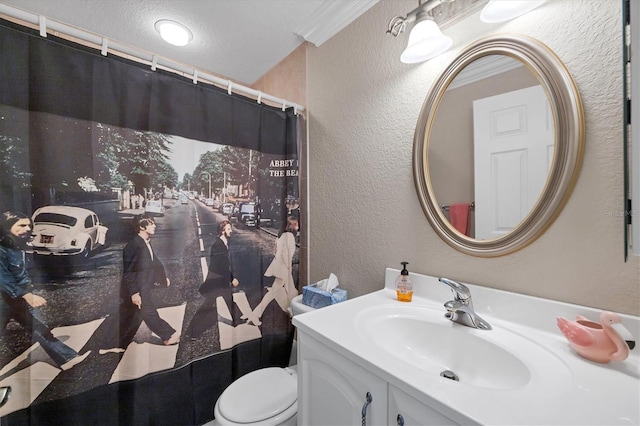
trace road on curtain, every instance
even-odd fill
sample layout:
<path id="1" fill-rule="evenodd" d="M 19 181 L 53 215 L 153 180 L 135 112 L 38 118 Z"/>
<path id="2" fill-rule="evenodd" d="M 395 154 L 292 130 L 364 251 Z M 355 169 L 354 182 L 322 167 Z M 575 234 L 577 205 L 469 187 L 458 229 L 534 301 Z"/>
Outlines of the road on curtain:
<path id="1" fill-rule="evenodd" d="M 75 395 L 99 385 L 138 378 L 147 374 L 172 368 L 228 348 L 244 341 L 259 338 L 275 325 L 266 323 L 259 327 L 244 323 L 234 327 L 224 322 L 212 328 L 196 341 L 184 338 L 175 346 L 163 346 L 143 322 L 133 341 L 124 353 L 99 354 L 99 338 L 96 331 L 104 318 L 116 311 L 122 267 L 122 248 L 131 235 L 127 230 L 131 218 L 122 217 L 119 230 L 110 228 L 111 243 L 82 267 L 61 264 L 60 259 L 36 262 L 31 274 L 38 283 L 36 292 L 49 301 L 43 312 L 55 335 L 80 352 L 92 350 L 87 360 L 68 371 L 62 371 L 53 365 L 42 349 L 16 324 L 10 323 L 0 349 L 0 386 L 13 386 L 12 398 L 0 411 L 0 416 L 27 407 L 31 404 Z M 164 264 L 171 283 L 169 288 L 156 290 L 155 299 L 161 316 L 177 330 L 185 329 L 202 301 L 198 288 L 203 279 L 210 248 L 217 235 L 217 222 L 228 218 L 194 199 L 185 205 L 165 198 L 163 216 L 156 218 L 157 230 L 152 242 L 155 251 Z M 269 265 L 274 253 L 275 230 L 265 231 L 240 227 L 235 224 L 230 246 L 230 257 L 240 284 L 240 304 L 254 308 L 260 301 L 264 284 L 261 277 L 241 266 L 250 264 Z M 230 318 L 228 310 L 218 303 L 219 316 Z"/>

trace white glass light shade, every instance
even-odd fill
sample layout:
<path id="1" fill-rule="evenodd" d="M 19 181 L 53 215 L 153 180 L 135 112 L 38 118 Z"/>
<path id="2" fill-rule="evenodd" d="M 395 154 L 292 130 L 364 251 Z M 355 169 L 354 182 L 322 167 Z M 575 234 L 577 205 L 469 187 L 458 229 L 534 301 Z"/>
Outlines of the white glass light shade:
<path id="1" fill-rule="evenodd" d="M 481 12 L 480 17 L 481 21 L 487 23 L 495 23 L 507 21 L 522 15 L 536 8 L 545 2 L 545 0 L 490 0 Z"/>
<path id="2" fill-rule="evenodd" d="M 428 20 L 417 21 L 410 33 L 407 47 L 401 55 L 401 62 L 411 64 L 425 61 L 439 55 L 449 49 L 453 42 L 451 38 L 442 34 L 438 26 L 434 21 L 427 19 Z"/>
<path id="3" fill-rule="evenodd" d="M 178 46 L 184 46 L 192 40 L 193 36 L 190 30 L 183 25 L 177 22 L 169 20 L 160 20 L 155 23 L 155 28 L 164 40 L 171 44 Z"/>

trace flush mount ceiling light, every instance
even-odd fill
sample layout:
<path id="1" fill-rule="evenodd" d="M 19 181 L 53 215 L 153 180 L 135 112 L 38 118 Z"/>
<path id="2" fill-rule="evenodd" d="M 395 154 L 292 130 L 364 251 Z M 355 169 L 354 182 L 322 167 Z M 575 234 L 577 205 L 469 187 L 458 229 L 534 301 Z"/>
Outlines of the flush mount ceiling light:
<path id="1" fill-rule="evenodd" d="M 178 46 L 184 46 L 190 42 L 193 38 L 191 31 L 183 25 L 177 22 L 169 20 L 160 20 L 155 23 L 155 28 L 163 39 L 169 43 Z"/>
<path id="2" fill-rule="evenodd" d="M 490 0 L 481 12 L 480 16 L 481 22 L 492 23 L 502 22 L 513 19 L 526 13 L 536 8 L 545 2 L 545 0 Z"/>
<path id="3" fill-rule="evenodd" d="M 401 62 L 406 63 L 416 63 L 426 61 L 443 53 L 449 49 L 452 44 L 452 39 L 442 34 L 437 24 L 433 19 L 431 10 L 444 3 L 450 3 L 456 0 L 418 0 L 418 7 L 408 13 L 405 17 L 397 16 L 393 17 L 389 23 L 387 33 L 397 37 L 405 31 L 408 24 L 415 23 L 410 33 L 407 47 L 401 55 Z M 481 12 L 481 20 L 488 23 L 503 22 L 522 15 L 541 5 L 546 0 L 489 0 Z"/>

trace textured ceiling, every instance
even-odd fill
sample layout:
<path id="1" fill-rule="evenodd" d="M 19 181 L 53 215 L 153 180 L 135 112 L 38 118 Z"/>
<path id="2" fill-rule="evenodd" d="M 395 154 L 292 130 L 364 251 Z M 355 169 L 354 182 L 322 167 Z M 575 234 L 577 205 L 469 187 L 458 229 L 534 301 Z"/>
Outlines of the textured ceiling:
<path id="1" fill-rule="evenodd" d="M 245 84 L 251 85 L 306 40 L 316 45 L 321 44 L 375 4 L 379 0 L 1 0 L 0 6 L 5 5 L 81 29 L 171 60 Z M 161 19 L 169 19 L 180 22 L 190 28 L 194 36 L 193 41 L 184 47 L 175 47 L 163 41 L 155 31 L 154 24 Z"/>

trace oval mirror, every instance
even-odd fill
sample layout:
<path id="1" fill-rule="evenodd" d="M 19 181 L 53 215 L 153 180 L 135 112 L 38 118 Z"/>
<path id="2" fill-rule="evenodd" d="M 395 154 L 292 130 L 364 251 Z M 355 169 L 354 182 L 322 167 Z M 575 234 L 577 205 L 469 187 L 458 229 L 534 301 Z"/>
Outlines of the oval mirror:
<path id="1" fill-rule="evenodd" d="M 457 250 L 474 256 L 491 257 L 505 255 L 526 246 L 542 234 L 557 216 L 566 202 L 578 176 L 584 150 L 584 120 L 580 95 L 569 72 L 555 54 L 541 42 L 523 35 L 508 34 L 486 37 L 465 48 L 437 79 L 425 99 L 416 127 L 413 151 L 414 180 L 421 205 L 431 225 L 442 239 Z"/>

